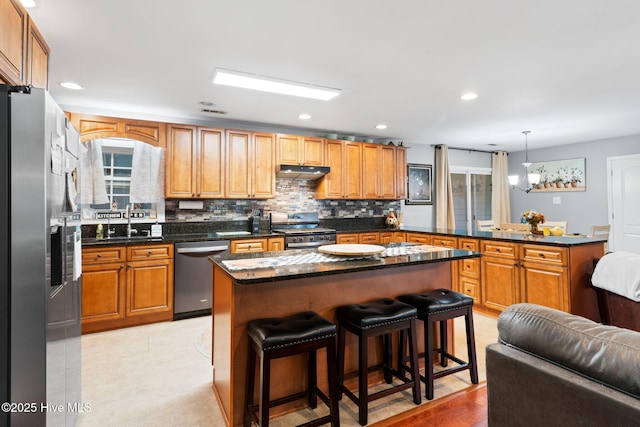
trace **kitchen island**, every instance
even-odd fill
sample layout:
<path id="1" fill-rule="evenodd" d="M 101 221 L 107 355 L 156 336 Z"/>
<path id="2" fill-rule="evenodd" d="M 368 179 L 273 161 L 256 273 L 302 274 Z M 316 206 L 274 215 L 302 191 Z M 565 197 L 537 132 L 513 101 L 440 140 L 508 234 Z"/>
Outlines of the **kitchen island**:
<path id="1" fill-rule="evenodd" d="M 335 308 L 344 304 L 363 302 L 385 297 L 395 297 L 402 294 L 441 288 L 452 289 L 451 263 L 459 260 L 480 257 L 480 252 L 406 244 L 384 245 L 387 249 L 384 254 L 354 259 L 322 259 L 317 250 L 302 250 L 235 255 L 218 255 L 210 258 L 214 268 L 213 289 L 213 389 L 227 423 L 234 426 L 242 426 L 246 361 L 248 348 L 247 323 L 256 318 L 284 316 L 307 310 L 315 311 L 333 321 Z M 302 355 L 274 361 L 271 375 L 278 380 L 272 382 L 272 399 L 303 389 L 306 383 L 305 360 Z M 346 372 L 355 370 L 357 353 L 355 336 L 348 336 L 345 365 Z M 373 364 L 381 360 L 380 351 L 372 340 L 369 350 Z M 326 390 L 326 373 L 318 372 L 319 386 Z M 320 370 L 326 370 L 324 355 L 320 354 L 318 360 Z M 285 406 L 273 409 L 273 413 L 282 412 L 292 408 Z M 422 247 L 425 251 L 417 252 L 417 247 Z"/>

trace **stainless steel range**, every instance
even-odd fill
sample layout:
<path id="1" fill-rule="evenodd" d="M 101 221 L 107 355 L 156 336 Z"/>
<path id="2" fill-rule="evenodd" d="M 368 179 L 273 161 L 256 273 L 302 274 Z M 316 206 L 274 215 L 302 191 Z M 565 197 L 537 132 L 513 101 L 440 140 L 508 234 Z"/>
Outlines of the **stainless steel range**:
<path id="1" fill-rule="evenodd" d="M 319 220 L 317 212 L 301 212 L 292 214 L 280 213 L 270 213 L 271 232 L 284 234 L 284 240 L 285 250 L 290 249 L 312 248 L 324 245 L 336 243 L 336 230 L 319 227 Z"/>

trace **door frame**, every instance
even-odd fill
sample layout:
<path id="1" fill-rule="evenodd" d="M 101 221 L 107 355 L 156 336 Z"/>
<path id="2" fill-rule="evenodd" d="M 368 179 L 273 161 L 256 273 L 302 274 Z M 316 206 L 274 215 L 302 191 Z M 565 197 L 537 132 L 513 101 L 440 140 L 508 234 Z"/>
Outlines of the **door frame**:
<path id="1" fill-rule="evenodd" d="M 620 160 L 637 159 L 640 164 L 640 154 L 632 154 L 621 156 L 607 157 L 606 161 L 607 163 L 607 183 L 608 215 L 608 221 L 611 226 L 611 231 L 609 237 L 609 246 L 608 251 L 616 251 L 615 240 L 616 231 L 617 229 L 615 219 L 613 192 L 613 162 Z M 618 215 L 619 219 L 620 215 Z"/>

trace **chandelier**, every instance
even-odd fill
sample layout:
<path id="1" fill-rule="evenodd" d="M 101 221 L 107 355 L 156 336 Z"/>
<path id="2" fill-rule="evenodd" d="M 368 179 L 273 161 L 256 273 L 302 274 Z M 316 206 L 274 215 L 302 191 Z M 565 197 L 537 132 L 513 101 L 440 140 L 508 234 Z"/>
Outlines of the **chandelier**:
<path id="1" fill-rule="evenodd" d="M 508 175 L 509 182 L 513 189 L 517 189 L 529 193 L 540 181 L 540 174 L 536 173 L 529 173 L 529 167 L 533 164 L 529 161 L 528 154 L 528 135 L 532 131 L 526 130 L 521 132 L 525 135 L 525 160 L 522 164 L 524 168 L 524 176 L 521 183 L 520 175 Z M 520 183 L 524 188 L 519 186 Z"/>

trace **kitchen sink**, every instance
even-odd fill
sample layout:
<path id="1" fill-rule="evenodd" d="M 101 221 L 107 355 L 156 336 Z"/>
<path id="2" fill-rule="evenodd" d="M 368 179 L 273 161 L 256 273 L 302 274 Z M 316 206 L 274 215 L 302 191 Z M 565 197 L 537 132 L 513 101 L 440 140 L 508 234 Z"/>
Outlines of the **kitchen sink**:
<path id="1" fill-rule="evenodd" d="M 148 242 L 157 241 L 163 241 L 163 237 L 138 236 L 133 236 L 129 237 L 125 236 L 113 236 L 108 238 L 104 238 L 103 241 L 150 241 Z"/>
<path id="2" fill-rule="evenodd" d="M 236 236 L 251 235 L 252 233 L 248 231 L 224 231 L 215 233 L 219 236 Z"/>

